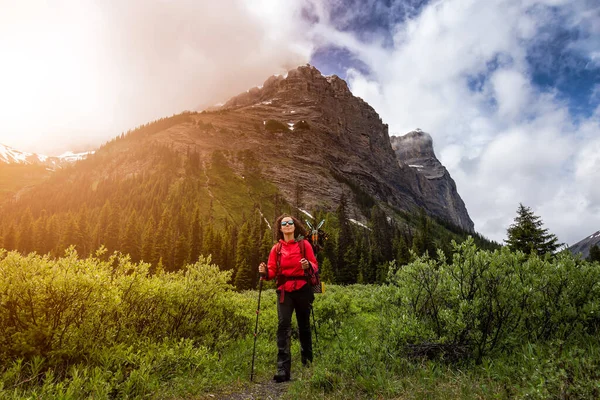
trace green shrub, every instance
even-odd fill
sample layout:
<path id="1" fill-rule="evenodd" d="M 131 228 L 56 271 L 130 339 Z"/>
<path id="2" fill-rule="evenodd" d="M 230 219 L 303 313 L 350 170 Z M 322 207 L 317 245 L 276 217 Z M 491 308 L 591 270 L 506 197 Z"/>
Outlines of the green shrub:
<path id="1" fill-rule="evenodd" d="M 399 288 L 403 304 L 408 308 L 408 312 L 422 323 L 431 336 L 419 338 L 422 343 L 436 344 L 441 351 L 455 350 L 459 353 L 467 352 L 479 363 L 485 355 L 497 350 L 509 351 L 524 342 L 535 342 L 539 340 L 560 339 L 586 334 L 595 334 L 598 330 L 598 315 L 600 303 L 600 270 L 597 265 L 578 260 L 564 252 L 553 258 L 549 256 L 541 258 L 536 255 L 528 256 L 520 252 L 512 253 L 506 248 L 492 252 L 478 250 L 470 239 L 459 245 L 453 243 L 455 251 L 451 265 L 446 262 L 443 253 L 438 252 L 438 260 L 422 257 L 390 275 L 389 281 Z"/>
<path id="2" fill-rule="evenodd" d="M 183 271 L 153 275 L 149 275 L 149 264 L 133 264 L 128 258 L 115 254 L 105 262 L 96 258 L 78 259 L 75 251 L 70 248 L 65 257 L 54 260 L 33 254 L 25 256 L 0 250 L 0 357 L 0 363 L 22 358 L 26 362 L 37 357 L 44 357 L 52 368 L 79 362 L 94 354 L 96 350 L 120 344 L 134 345 L 142 341 L 160 342 L 165 339 L 192 339 L 196 343 L 214 348 L 248 333 L 250 319 L 239 312 L 239 306 L 228 298 L 233 289 L 229 283 L 230 275 L 203 258 Z"/>

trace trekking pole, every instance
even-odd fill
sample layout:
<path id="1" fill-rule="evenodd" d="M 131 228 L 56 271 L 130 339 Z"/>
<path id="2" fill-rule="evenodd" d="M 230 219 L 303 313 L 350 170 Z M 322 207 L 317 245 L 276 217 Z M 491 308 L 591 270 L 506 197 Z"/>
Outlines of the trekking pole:
<path id="1" fill-rule="evenodd" d="M 254 346 L 252 358 L 251 374 L 250 378 L 251 382 L 253 381 L 254 371 L 255 352 L 256 350 L 256 343 L 258 331 L 258 324 L 260 309 L 260 304 L 262 288 L 263 281 L 262 276 L 259 281 L 259 286 L 258 303 L 256 313 L 256 321 L 254 335 Z"/>

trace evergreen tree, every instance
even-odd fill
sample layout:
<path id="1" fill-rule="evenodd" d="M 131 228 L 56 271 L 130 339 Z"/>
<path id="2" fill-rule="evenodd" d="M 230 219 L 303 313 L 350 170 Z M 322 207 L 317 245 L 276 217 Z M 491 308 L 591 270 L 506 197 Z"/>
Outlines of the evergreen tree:
<path id="1" fill-rule="evenodd" d="M 141 259 L 151 264 L 155 264 L 159 261 L 154 259 L 155 229 L 155 223 L 154 219 L 151 215 L 145 225 L 144 230 L 142 237 Z"/>
<path id="2" fill-rule="evenodd" d="M 102 246 L 103 245 L 108 248 L 107 243 L 107 228 L 110 223 L 110 219 L 112 211 L 112 208 L 109 200 L 106 200 L 104 204 L 101 209 L 98 220 L 97 224 L 94 231 L 95 241 L 98 246 Z"/>
<path id="3" fill-rule="evenodd" d="M 133 262 L 139 262 L 141 258 L 141 252 L 140 233 L 138 225 L 138 219 L 137 214 L 134 209 L 130 215 L 126 225 L 123 238 L 121 240 L 121 251 L 125 254 L 129 254 Z"/>
<path id="4" fill-rule="evenodd" d="M 369 222 L 370 232 L 369 230 L 370 244 L 370 267 L 364 277 L 366 283 L 374 283 L 376 280 L 381 281 L 382 274 L 379 268 L 387 262 L 393 260 L 393 249 L 392 242 L 394 234 L 392 225 L 388 221 L 387 217 L 383 211 L 377 206 L 371 207 L 371 217 Z M 387 276 L 387 272 L 383 275 Z"/>
<path id="5" fill-rule="evenodd" d="M 205 229 L 203 237 L 202 249 L 201 254 L 207 257 L 214 253 L 213 248 L 215 240 L 214 239 L 215 234 L 212 223 L 209 222 Z M 214 258 L 212 258 L 212 262 L 214 263 Z M 210 221 L 210 215 L 209 218 Z"/>
<path id="6" fill-rule="evenodd" d="M 202 251 L 202 228 L 200 218 L 199 210 L 197 209 L 194 214 L 194 219 L 192 223 L 190 241 L 190 254 L 189 258 L 191 263 L 197 262 Z"/>
<path id="7" fill-rule="evenodd" d="M 251 231 L 249 222 L 245 222 L 239 232 L 236 251 L 236 270 L 234 284 L 239 290 L 246 290 L 252 288 L 254 277 L 256 273 L 250 261 L 250 254 L 251 250 L 250 246 L 251 238 Z"/>
<path id="8" fill-rule="evenodd" d="M 599 244 L 596 244 L 590 248 L 589 257 L 588 256 L 589 261 L 594 262 L 600 262 L 600 247 L 597 245 Z"/>
<path id="9" fill-rule="evenodd" d="M 91 245 L 90 229 L 88 219 L 88 211 L 84 203 L 84 208 L 81 209 L 77 218 L 77 230 L 75 238 L 75 244 L 78 250 L 78 254 L 84 256 L 88 256 L 92 250 Z"/>
<path id="10" fill-rule="evenodd" d="M 322 262 L 320 263 L 319 268 L 320 277 L 323 282 L 325 282 L 329 283 L 334 282 L 335 277 L 334 276 L 332 264 L 329 258 L 325 257 L 324 257 Z"/>
<path id="11" fill-rule="evenodd" d="M 44 254 L 48 253 L 51 249 L 47 249 L 45 241 L 46 235 L 46 231 L 45 231 L 47 219 L 45 212 L 43 215 L 38 218 L 35 222 L 33 232 L 34 230 L 34 247 L 39 254 Z"/>
<path id="12" fill-rule="evenodd" d="M 514 222 L 507 230 L 508 237 L 505 241 L 511 251 L 521 251 L 525 253 L 531 253 L 535 252 L 539 255 L 543 255 L 547 253 L 552 253 L 561 245 L 554 234 L 548 233 L 548 229 L 542 227 L 543 223 L 540 217 L 535 215 L 530 208 L 519 204 L 517 211 L 517 216 L 514 220 Z"/>
<path id="13" fill-rule="evenodd" d="M 78 232 L 77 222 L 72 214 L 69 213 L 66 221 L 62 223 L 60 236 L 58 248 L 59 248 L 59 254 L 63 254 L 66 249 L 70 246 L 75 245 L 77 252 L 82 251 L 77 246 L 76 242 L 78 235 L 77 230 Z"/>
<path id="14" fill-rule="evenodd" d="M 337 265 L 335 278 L 337 283 L 344 284 L 349 284 L 356 283 L 358 276 L 358 253 L 355 244 L 355 237 L 347 215 L 347 201 L 344 193 L 342 194 L 339 205 L 336 212 L 340 227 L 337 244 Z"/>
<path id="15" fill-rule="evenodd" d="M 408 245 L 404 235 L 400 234 L 395 242 L 396 261 L 396 265 L 400 266 L 408 264 L 410 261 L 410 254 Z"/>
<path id="16" fill-rule="evenodd" d="M 153 251 L 153 260 L 162 260 L 162 265 L 165 271 L 172 271 L 172 250 L 173 244 L 171 239 L 172 235 L 171 220 L 171 216 L 169 210 L 165 209 L 162 215 L 157 229 Z"/>
<path id="17" fill-rule="evenodd" d="M 7 232 L 4 236 L 3 241 L 3 248 L 10 251 L 11 250 L 15 250 L 16 244 L 16 238 L 15 229 L 13 224 L 11 224 Z"/>
<path id="18" fill-rule="evenodd" d="M 222 236 L 223 238 L 221 250 L 221 268 L 224 270 L 235 270 L 235 259 L 237 243 L 238 234 L 237 225 L 228 223 L 226 226 Z"/>
<path id="19" fill-rule="evenodd" d="M 20 229 L 17 238 L 17 249 L 21 252 L 26 254 L 32 252 L 34 248 L 33 217 L 30 209 L 28 208 L 23 216 L 19 225 Z"/>
<path id="20" fill-rule="evenodd" d="M 58 246 L 60 238 L 59 223 L 58 219 L 56 215 L 52 215 L 48 220 L 46 228 L 46 244 L 48 251 L 56 255 L 60 254 L 59 251 Z"/>
<path id="21" fill-rule="evenodd" d="M 271 250 L 273 246 L 273 234 L 271 230 L 267 228 L 265 228 L 262 238 L 260 250 L 260 260 L 265 262 L 266 263 L 268 259 Z"/>
<path id="22" fill-rule="evenodd" d="M 420 256 L 426 253 L 431 257 L 435 257 L 436 253 L 436 248 L 435 244 L 433 240 L 432 233 L 431 220 L 427 216 L 424 209 L 421 208 L 419 213 L 418 224 L 418 229 L 417 233 L 413 236 L 412 249 L 416 255 Z"/>
<path id="23" fill-rule="evenodd" d="M 120 236 L 121 226 L 121 214 L 118 205 L 110 208 L 110 217 L 108 226 L 106 227 L 105 238 L 106 247 L 110 252 L 118 250 L 121 250 Z"/>
<path id="24" fill-rule="evenodd" d="M 185 265 L 189 263 L 188 257 L 190 252 L 189 247 L 189 243 L 186 237 L 182 233 L 177 240 L 174 252 L 174 259 L 173 266 L 174 270 L 182 269 Z"/>

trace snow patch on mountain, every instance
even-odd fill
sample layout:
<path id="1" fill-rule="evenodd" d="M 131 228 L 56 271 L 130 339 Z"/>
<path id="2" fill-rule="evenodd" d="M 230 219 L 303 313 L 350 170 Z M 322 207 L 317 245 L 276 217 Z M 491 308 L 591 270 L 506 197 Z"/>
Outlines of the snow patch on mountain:
<path id="1" fill-rule="evenodd" d="M 7 145 L 0 144 L 0 163 L 9 164 L 16 164 L 31 165 L 38 164 L 45 165 L 49 167 L 57 167 L 66 163 L 70 163 L 84 159 L 89 155 L 94 153 L 95 151 L 75 153 L 70 151 L 62 154 L 59 156 L 50 156 L 24 152 L 15 149 Z"/>

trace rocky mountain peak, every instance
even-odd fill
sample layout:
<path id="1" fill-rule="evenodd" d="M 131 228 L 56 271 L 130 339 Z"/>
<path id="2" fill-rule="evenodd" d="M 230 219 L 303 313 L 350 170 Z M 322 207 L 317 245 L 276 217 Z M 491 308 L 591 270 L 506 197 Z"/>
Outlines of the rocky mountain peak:
<path id="1" fill-rule="evenodd" d="M 401 159 L 435 158 L 433 147 L 433 138 L 427 133 L 418 128 L 417 129 L 401 136 L 391 136 L 391 141 L 392 147 L 396 153 L 397 157 Z"/>
<path id="2" fill-rule="evenodd" d="M 393 136 L 389 139 L 396 156 L 398 164 L 407 174 L 414 174 L 414 190 L 422 195 L 430 205 L 429 208 L 441 208 L 440 213 L 444 212 L 450 215 L 450 220 L 468 230 L 473 231 L 474 227 L 463 202 L 458 193 L 455 183 L 446 169 L 434 154 L 433 141 L 431 135 L 418 128 L 402 136 Z"/>
<path id="3" fill-rule="evenodd" d="M 261 87 L 256 87 L 232 98 L 216 111 L 225 118 L 236 118 L 237 123 L 243 120 L 262 127 L 289 126 L 289 130 L 274 128 L 273 135 L 246 141 L 265 141 L 256 152 L 266 157 L 271 147 L 282 146 L 293 154 L 286 154 L 286 166 L 294 159 L 301 163 L 293 166 L 294 174 L 285 176 L 278 172 L 277 164 L 266 168 L 286 197 L 293 198 L 298 182 L 302 182 L 301 189 L 312 203 L 308 205 L 326 204 L 334 210 L 343 192 L 347 190 L 346 181 L 355 191 L 367 194 L 375 200 L 400 209 L 414 210 L 422 207 L 429 213 L 472 232 L 473 225 L 448 173 L 434 155 L 432 136 L 418 129 L 403 136 L 390 139 L 387 126 L 369 104 L 352 94 L 346 82 L 337 76 L 324 76 L 314 66 L 306 65 L 291 70 L 284 76 L 270 76 Z M 357 215 L 361 214 L 357 203 L 353 211 Z M 320 181 L 315 185 L 317 176 Z M 440 182 L 429 182 L 436 179 Z"/>
<path id="4" fill-rule="evenodd" d="M 352 95 L 345 81 L 335 75 L 329 76 L 323 76 L 320 71 L 313 66 L 307 64 L 288 71 L 285 76 L 279 75 L 274 75 L 270 77 L 259 87 L 255 87 L 250 89 L 246 92 L 232 98 L 223 105 L 221 109 L 235 108 L 268 102 L 285 100 L 289 102 L 301 103 L 310 100 L 322 99 L 328 96 L 332 96 L 336 98 L 351 97 Z"/>
<path id="5" fill-rule="evenodd" d="M 429 179 L 435 179 L 440 178 L 447 173 L 446 169 L 436 157 L 433 148 L 433 140 L 431 135 L 417 128 L 417 129 L 401 136 L 392 136 L 390 139 L 392 147 L 401 166 L 406 166 L 414 168 Z"/>

